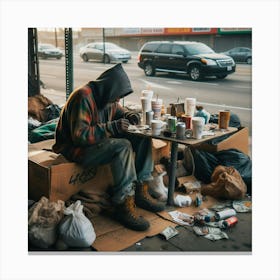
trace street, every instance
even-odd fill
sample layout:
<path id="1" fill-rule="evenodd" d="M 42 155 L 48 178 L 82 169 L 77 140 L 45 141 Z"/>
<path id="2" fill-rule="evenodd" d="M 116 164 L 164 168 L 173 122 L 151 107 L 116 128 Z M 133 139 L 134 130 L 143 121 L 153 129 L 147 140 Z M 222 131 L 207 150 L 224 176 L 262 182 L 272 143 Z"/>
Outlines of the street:
<path id="1" fill-rule="evenodd" d="M 237 64 L 235 73 L 230 75 L 223 80 L 219 80 L 214 77 L 206 78 L 198 82 L 194 82 L 184 75 L 174 75 L 166 73 L 158 73 L 153 77 L 146 77 L 143 70 L 137 66 L 137 53 L 132 53 L 132 59 L 127 63 L 123 65 L 130 79 L 134 93 L 125 98 L 125 102 L 139 103 L 142 89 L 150 88 L 154 91 L 154 95 L 164 100 L 165 106 L 178 101 L 184 101 L 186 97 L 195 97 L 198 104 L 202 105 L 209 113 L 216 113 L 221 109 L 227 108 L 239 116 L 242 126 L 248 127 L 250 135 L 252 134 L 252 78 L 251 74 L 252 66 L 245 64 Z M 65 102 L 65 61 L 63 57 L 61 60 L 51 59 L 39 61 L 40 73 L 41 80 L 45 83 L 48 94 L 54 103 L 61 103 Z M 105 64 L 93 61 L 83 62 L 80 58 L 78 54 L 74 54 L 74 88 L 82 85 L 97 78 L 103 72 L 115 64 Z"/>

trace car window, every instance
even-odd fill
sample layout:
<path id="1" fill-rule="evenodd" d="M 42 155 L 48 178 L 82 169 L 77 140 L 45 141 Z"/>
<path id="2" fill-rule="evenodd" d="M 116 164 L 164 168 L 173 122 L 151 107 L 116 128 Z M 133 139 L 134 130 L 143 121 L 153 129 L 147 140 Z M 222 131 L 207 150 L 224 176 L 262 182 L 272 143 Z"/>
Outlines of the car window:
<path id="1" fill-rule="evenodd" d="M 203 54 L 214 53 L 214 52 L 211 48 L 204 44 L 188 44 L 186 45 L 185 46 L 186 51 L 187 49 L 188 54 L 192 55 Z"/>
<path id="2" fill-rule="evenodd" d="M 90 48 L 94 48 L 94 44 L 89 44 L 85 47 Z"/>
<path id="3" fill-rule="evenodd" d="M 142 51 L 147 52 L 154 52 L 155 50 L 158 46 L 158 44 L 156 43 L 151 43 L 147 44 L 144 46 Z"/>
<path id="4" fill-rule="evenodd" d="M 103 50 L 103 44 L 95 44 L 94 48 L 99 50 Z"/>
<path id="5" fill-rule="evenodd" d="M 157 52 L 162 53 L 171 53 L 171 44 L 161 44 L 158 49 Z"/>
<path id="6" fill-rule="evenodd" d="M 42 45 L 38 48 L 43 49 L 49 49 L 56 48 L 52 45 Z"/>
<path id="7" fill-rule="evenodd" d="M 173 54 L 183 54 L 184 52 L 184 48 L 182 46 L 178 45 L 173 45 L 171 52 Z"/>

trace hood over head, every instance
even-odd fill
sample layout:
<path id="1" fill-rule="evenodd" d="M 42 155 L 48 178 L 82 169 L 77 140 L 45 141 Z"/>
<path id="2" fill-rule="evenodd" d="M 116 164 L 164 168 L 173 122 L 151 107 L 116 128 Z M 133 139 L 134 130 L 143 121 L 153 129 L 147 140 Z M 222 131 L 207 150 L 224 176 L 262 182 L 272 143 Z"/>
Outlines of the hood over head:
<path id="1" fill-rule="evenodd" d="M 89 85 L 92 89 L 96 103 L 98 108 L 104 108 L 107 104 L 115 101 L 119 98 L 123 98 L 133 92 L 129 79 L 120 62 L 113 67 L 108 69 L 104 72 L 94 81 L 89 82 Z"/>

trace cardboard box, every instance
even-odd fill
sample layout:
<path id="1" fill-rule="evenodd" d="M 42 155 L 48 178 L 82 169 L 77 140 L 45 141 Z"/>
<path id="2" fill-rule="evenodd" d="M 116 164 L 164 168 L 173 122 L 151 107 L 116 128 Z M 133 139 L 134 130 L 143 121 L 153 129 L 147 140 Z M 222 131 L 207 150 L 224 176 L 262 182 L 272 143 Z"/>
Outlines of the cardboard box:
<path id="1" fill-rule="evenodd" d="M 29 144 L 28 163 L 28 198 L 37 201 L 44 195 L 52 201 L 60 199 L 64 201 L 68 200 L 73 195 L 81 190 L 86 191 L 90 189 L 92 194 L 94 191 L 97 195 L 105 191 L 113 182 L 111 170 L 109 165 L 87 168 L 85 169 L 75 163 L 67 161 L 63 156 L 47 150 L 52 146 L 54 140 L 48 140 L 33 144 Z"/>
<path id="2" fill-rule="evenodd" d="M 249 153 L 249 137 L 248 128 L 242 127 L 228 137 L 220 142 L 216 144 L 210 144 L 206 142 L 201 144 L 193 145 L 193 147 L 198 148 L 196 149 L 203 150 L 209 152 L 216 152 L 229 149 L 237 149 L 248 155 Z"/>
<path id="3" fill-rule="evenodd" d="M 159 163 L 161 158 L 164 157 L 170 157 L 170 142 L 166 141 L 163 141 L 159 139 L 152 139 L 153 146 L 152 147 L 152 155 L 154 162 L 154 164 L 158 164 Z"/>

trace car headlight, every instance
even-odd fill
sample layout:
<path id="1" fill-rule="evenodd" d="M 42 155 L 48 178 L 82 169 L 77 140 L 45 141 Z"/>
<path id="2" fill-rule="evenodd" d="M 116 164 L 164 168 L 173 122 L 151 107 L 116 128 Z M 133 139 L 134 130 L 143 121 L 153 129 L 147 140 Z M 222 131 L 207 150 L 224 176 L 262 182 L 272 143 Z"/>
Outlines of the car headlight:
<path id="1" fill-rule="evenodd" d="M 207 65 L 213 65 L 211 66 L 216 65 L 217 65 L 216 61 L 211 59 L 201 59 L 201 62 Z"/>

